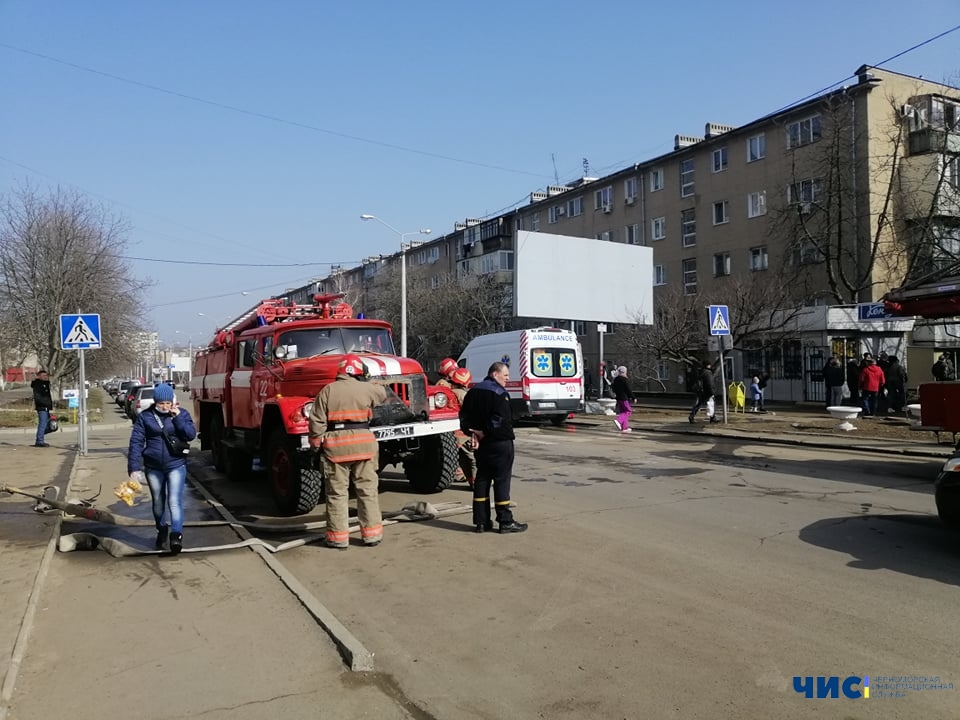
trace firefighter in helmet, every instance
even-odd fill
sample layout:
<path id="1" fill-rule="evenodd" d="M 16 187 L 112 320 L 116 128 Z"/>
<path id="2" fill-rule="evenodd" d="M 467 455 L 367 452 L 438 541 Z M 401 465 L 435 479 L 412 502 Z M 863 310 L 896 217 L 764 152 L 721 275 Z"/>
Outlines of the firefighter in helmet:
<path id="1" fill-rule="evenodd" d="M 453 386 L 451 379 L 453 374 L 458 368 L 457 362 L 453 359 L 448 357 L 442 360 L 439 365 L 439 370 L 440 378 L 436 384 L 443 387 L 452 388 Z"/>
<path id="2" fill-rule="evenodd" d="M 349 490 L 352 482 L 355 489 L 362 540 L 366 546 L 376 546 L 382 541 L 382 522 L 378 494 L 378 443 L 369 428 L 373 408 L 386 401 L 386 390 L 382 385 L 366 382 L 367 371 L 361 359 L 349 353 L 339 363 L 336 380 L 322 388 L 316 397 L 309 419 L 309 442 L 311 447 L 321 448 L 327 516 L 326 543 L 328 547 L 347 549 L 349 542 Z"/>
<path id="3" fill-rule="evenodd" d="M 455 434 L 458 450 L 460 469 L 466 482 L 472 487 L 475 480 L 477 467 L 471 440 L 467 434 L 458 429 Z M 472 376 L 468 369 L 458 367 L 450 376 L 453 392 L 457 398 L 458 404 L 462 405 L 468 389 L 472 382 Z"/>

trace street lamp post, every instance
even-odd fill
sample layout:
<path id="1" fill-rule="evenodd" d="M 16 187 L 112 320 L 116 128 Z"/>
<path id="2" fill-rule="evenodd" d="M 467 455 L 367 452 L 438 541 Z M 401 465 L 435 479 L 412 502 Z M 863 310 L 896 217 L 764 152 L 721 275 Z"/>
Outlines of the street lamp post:
<path id="1" fill-rule="evenodd" d="M 406 254 L 407 250 L 423 244 L 415 241 L 405 242 L 405 237 L 419 234 L 428 235 L 432 232 L 429 228 L 422 228 L 417 231 L 405 233 L 398 230 L 375 215 L 363 214 L 359 217 L 364 221 L 375 220 L 400 236 L 401 240 L 401 356 L 407 357 L 407 300 L 406 277 Z"/>

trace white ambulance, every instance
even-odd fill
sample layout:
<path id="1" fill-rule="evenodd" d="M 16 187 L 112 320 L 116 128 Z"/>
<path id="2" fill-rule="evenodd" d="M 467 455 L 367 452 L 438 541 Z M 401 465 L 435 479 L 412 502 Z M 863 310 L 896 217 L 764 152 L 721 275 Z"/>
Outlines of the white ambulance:
<path id="1" fill-rule="evenodd" d="M 458 364 L 471 372 L 475 383 L 484 378 L 491 364 L 498 361 L 503 362 L 510 367 L 510 380 L 505 389 L 509 390 L 514 419 L 526 417 L 548 417 L 555 425 L 561 425 L 570 413 L 581 408 L 584 396 L 582 349 L 575 334 L 566 330 L 550 327 L 543 327 L 478 336 L 473 339 L 459 357 Z"/>

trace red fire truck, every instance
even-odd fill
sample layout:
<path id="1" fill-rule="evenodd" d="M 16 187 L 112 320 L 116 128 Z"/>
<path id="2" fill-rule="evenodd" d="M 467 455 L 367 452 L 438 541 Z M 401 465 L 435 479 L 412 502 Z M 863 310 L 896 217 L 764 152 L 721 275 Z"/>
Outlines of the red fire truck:
<path id="1" fill-rule="evenodd" d="M 196 353 L 191 393 L 203 451 L 209 449 L 217 469 L 238 480 L 251 474 L 254 457 L 266 470 L 277 505 L 284 514 L 308 513 L 322 498 L 322 472 L 307 442 L 308 418 L 315 396 L 324 385 L 334 381 L 341 356 L 347 352 L 360 356 L 371 379 L 388 387 L 388 401 L 375 409 L 371 429 L 378 438 L 380 467 L 400 464 L 415 491 L 436 492 L 451 485 L 458 463 L 454 432 L 459 426 L 455 396 L 448 388 L 428 385 L 423 369 L 415 360 L 395 355 L 390 325 L 384 321 L 354 318 L 351 306 L 338 301 L 343 295 L 316 295 L 312 305 L 300 305 L 277 299 L 264 301 L 217 331 L 210 345 Z"/>
<path id="2" fill-rule="evenodd" d="M 887 311 L 895 315 L 948 320 L 960 317 L 960 275 L 954 274 L 960 271 L 960 262 L 942 271 L 934 273 L 913 283 L 888 292 L 883 299 Z M 921 425 L 939 432 L 951 432 L 955 438 L 960 430 L 960 381 L 948 381 L 925 383 L 919 386 Z M 960 528 L 960 445 L 957 445 L 953 456 L 946 461 L 935 482 L 935 500 L 939 516 L 945 525 Z"/>

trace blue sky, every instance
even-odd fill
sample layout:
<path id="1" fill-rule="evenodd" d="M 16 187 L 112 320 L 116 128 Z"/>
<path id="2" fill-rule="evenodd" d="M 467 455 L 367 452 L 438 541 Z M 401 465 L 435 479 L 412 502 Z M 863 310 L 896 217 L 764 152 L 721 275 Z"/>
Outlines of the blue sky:
<path id="1" fill-rule="evenodd" d="M 495 213 L 526 199 L 530 191 L 554 182 L 554 158 L 561 183 L 581 176 L 583 157 L 597 176 L 671 150 L 674 133 L 702 135 L 705 121 L 740 125 L 849 77 L 860 64 L 876 64 L 960 23 L 957 0 L 876 1 L 864 5 L 817 0 L 777 5 L 734 1 L 707 5 L 608 1 L 604 3 L 442 2 L 435 0 L 396 2 L 162 2 L 0 0 L 0 193 L 23 182 L 79 189 L 126 217 L 132 225 L 130 254 L 142 257 L 237 263 L 318 263 L 307 267 L 216 268 L 133 261 L 134 273 L 157 280 L 146 298 L 162 340 L 208 341 L 214 326 L 271 294 L 327 274 L 332 263 L 356 264 L 363 256 L 397 251 L 398 235 L 358 215 L 373 213 L 402 232 L 431 227 L 435 237 L 452 230 L 454 221 Z M 960 73 L 960 31 L 883 65 L 890 70 L 956 84 Z"/>

